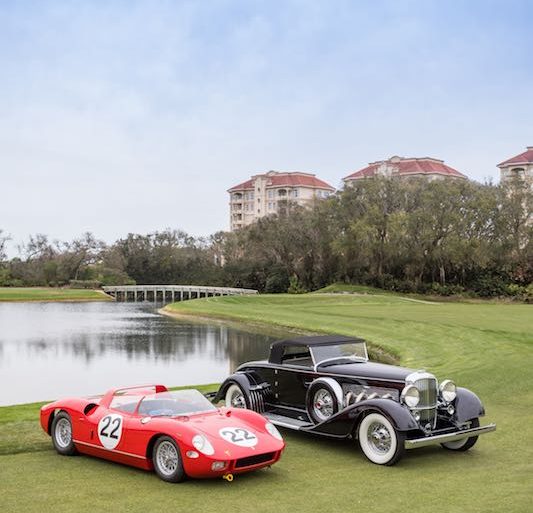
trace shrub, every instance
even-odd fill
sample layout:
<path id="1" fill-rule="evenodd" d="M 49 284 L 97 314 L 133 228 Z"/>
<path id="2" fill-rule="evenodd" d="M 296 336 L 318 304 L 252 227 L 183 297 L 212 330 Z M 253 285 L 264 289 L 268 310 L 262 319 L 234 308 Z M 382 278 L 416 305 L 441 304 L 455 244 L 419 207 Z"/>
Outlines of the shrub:
<path id="1" fill-rule="evenodd" d="M 101 287 L 101 282 L 96 280 L 70 280 L 69 285 L 70 288 L 75 289 L 96 289 Z"/>
<path id="2" fill-rule="evenodd" d="M 285 269 L 281 268 L 274 268 L 269 274 L 266 280 L 265 287 L 265 292 L 270 293 L 280 293 L 287 292 L 290 282 L 288 275 Z"/>
<path id="3" fill-rule="evenodd" d="M 307 291 L 300 283 L 297 276 L 295 275 L 294 275 L 290 277 L 289 282 L 289 286 L 287 290 L 288 293 L 293 294 L 299 294 L 306 293 Z"/>

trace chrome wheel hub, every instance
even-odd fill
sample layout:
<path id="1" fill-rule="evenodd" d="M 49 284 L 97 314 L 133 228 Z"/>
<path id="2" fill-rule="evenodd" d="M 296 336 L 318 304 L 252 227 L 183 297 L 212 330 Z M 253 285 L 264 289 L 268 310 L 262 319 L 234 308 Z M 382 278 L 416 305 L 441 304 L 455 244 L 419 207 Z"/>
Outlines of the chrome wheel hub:
<path id="1" fill-rule="evenodd" d="M 318 418 L 322 420 L 325 420 L 330 417 L 333 413 L 333 399 L 331 395 L 326 389 L 320 389 L 315 393 L 313 403 L 314 407 L 314 411 Z"/>
<path id="2" fill-rule="evenodd" d="M 389 431 L 386 426 L 379 422 L 375 422 L 371 424 L 368 430 L 367 438 L 370 445 L 376 452 L 381 453 L 387 453 L 391 448 L 391 435 Z"/>
<path id="3" fill-rule="evenodd" d="M 62 448 L 68 447 L 71 442 L 72 438 L 72 433 L 71 424 L 68 419 L 62 418 L 56 423 L 55 434 L 55 439 L 57 444 Z"/>
<path id="4" fill-rule="evenodd" d="M 231 399 L 231 406 L 235 408 L 246 408 L 246 405 L 245 400 L 243 394 L 238 391 L 237 391 L 232 394 Z"/>
<path id="5" fill-rule="evenodd" d="M 158 446 L 156 458 L 159 469 L 163 474 L 169 476 L 173 474 L 176 470 L 178 466 L 179 460 L 177 451 L 174 445 L 171 442 L 165 441 Z"/>

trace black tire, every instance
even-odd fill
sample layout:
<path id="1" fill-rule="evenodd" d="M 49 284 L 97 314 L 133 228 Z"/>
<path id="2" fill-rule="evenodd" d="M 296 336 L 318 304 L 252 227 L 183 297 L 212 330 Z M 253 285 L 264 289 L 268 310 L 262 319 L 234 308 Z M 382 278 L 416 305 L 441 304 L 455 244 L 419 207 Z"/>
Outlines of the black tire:
<path id="1" fill-rule="evenodd" d="M 306 403 L 308 414 L 312 421 L 316 424 L 326 421 L 340 410 L 340 405 L 338 399 L 337 394 L 331 385 L 325 381 L 319 380 L 310 384 L 306 397 Z"/>
<path id="2" fill-rule="evenodd" d="M 153 449 L 152 461 L 154 469 L 159 478 L 167 482 L 176 483 L 181 481 L 185 475 L 180 450 L 174 439 L 168 436 L 161 436 L 156 442 Z"/>
<path id="3" fill-rule="evenodd" d="M 397 431 L 390 420 L 382 414 L 376 411 L 372 411 L 362 419 L 357 428 L 357 436 L 361 450 L 370 462 L 380 465 L 391 466 L 397 463 L 403 456 L 405 452 L 404 441 L 405 443 L 405 437 L 404 433 Z"/>
<path id="4" fill-rule="evenodd" d="M 478 440 L 478 436 L 475 436 L 463 439 L 454 442 L 442 443 L 441 445 L 444 449 L 457 452 L 464 452 L 468 450 L 474 446 Z M 479 427 L 479 418 L 471 419 L 471 427 L 474 428 Z"/>
<path id="5" fill-rule="evenodd" d="M 51 436 L 55 450 L 61 455 L 70 456 L 77 454 L 77 451 L 73 441 L 73 434 L 71 418 L 69 414 L 63 411 L 61 411 L 55 415 L 52 422 L 51 431 Z"/>

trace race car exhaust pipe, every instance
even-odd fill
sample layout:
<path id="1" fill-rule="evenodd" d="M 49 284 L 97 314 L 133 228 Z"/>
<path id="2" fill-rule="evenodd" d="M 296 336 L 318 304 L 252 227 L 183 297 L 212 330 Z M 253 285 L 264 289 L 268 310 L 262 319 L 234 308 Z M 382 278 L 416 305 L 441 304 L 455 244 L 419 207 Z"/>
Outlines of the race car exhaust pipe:
<path id="1" fill-rule="evenodd" d="M 228 482 L 232 482 L 234 478 L 233 474 L 229 473 L 222 476 L 222 478 Z"/>

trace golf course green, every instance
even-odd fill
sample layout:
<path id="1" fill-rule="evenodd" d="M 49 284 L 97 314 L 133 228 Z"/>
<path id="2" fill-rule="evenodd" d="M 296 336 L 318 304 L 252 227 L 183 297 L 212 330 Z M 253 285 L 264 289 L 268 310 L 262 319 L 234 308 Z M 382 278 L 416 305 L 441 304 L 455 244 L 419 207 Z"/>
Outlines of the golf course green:
<path id="1" fill-rule="evenodd" d="M 225 512 L 234 511 L 263 512 L 383 512 L 387 511 L 426 512 L 531 512 L 533 460 L 533 307 L 525 304 L 436 302 L 383 294 L 305 294 L 301 295 L 267 295 L 207 298 L 168 305 L 165 309 L 168 314 L 239 322 L 253 329 L 254 325 L 281 326 L 305 333 L 334 333 L 359 336 L 368 339 L 374 355 L 392 355 L 403 365 L 432 372 L 440 379 L 449 378 L 477 393 L 485 404 L 487 415 L 481 423 L 496 422 L 497 432 L 482 436 L 475 447 L 467 453 L 453 453 L 436 446 L 408 452 L 403 460 L 395 467 L 381 467 L 369 463 L 352 440 L 332 441 L 283 430 L 288 447 L 281 461 L 270 469 L 237 477 L 233 483 L 222 481 L 188 481 L 175 485 L 164 483 L 153 474 L 88 457 L 61 457 L 52 450 L 50 441 L 39 429 L 37 404 L 0 408 L 0 475 L 1 509 L 3 513 L 42 510 L 57 512 L 112 511 L 146 512 L 173 511 Z"/>

